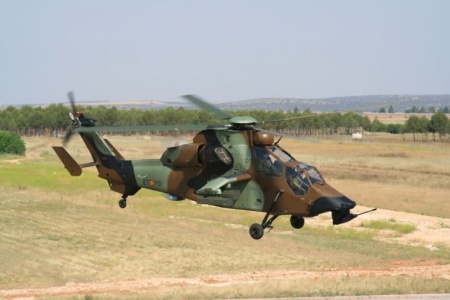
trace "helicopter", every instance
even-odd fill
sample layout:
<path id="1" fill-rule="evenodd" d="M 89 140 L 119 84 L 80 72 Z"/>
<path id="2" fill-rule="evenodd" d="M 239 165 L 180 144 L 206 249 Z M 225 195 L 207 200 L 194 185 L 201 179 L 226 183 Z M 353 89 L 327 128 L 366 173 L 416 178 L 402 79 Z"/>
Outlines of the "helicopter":
<path id="1" fill-rule="evenodd" d="M 218 119 L 227 120 L 227 125 L 188 124 L 182 125 L 118 126 L 95 126 L 95 120 L 87 117 L 76 109 L 73 93 L 69 91 L 68 95 L 73 111 L 69 113 L 72 123 L 63 142 L 64 146 L 75 133 L 80 135 L 94 161 L 79 165 L 63 146 L 53 146 L 54 151 L 72 176 L 81 176 L 83 168 L 96 167 L 99 177 L 107 181 L 110 189 L 122 195 L 118 203 L 120 208 L 126 208 L 128 197 L 134 195 L 141 189 L 149 189 L 162 192 L 167 200 L 178 201 L 188 199 L 203 204 L 232 209 L 263 212 L 264 216 L 261 222 L 252 224 L 249 228 L 249 235 L 257 241 L 263 237 L 265 229 L 272 230 L 275 219 L 284 215 L 290 216 L 290 223 L 294 229 L 301 229 L 305 223 L 305 217 L 314 217 L 331 211 L 332 223 L 336 225 L 348 222 L 360 215 L 376 210 L 376 208 L 357 214 L 350 212 L 357 204 L 328 184 L 316 167 L 307 163 L 298 161 L 279 144 L 281 138 L 275 141 L 275 133 L 256 127 L 259 122 L 254 118 L 246 116 L 233 116 L 217 107 L 194 95 L 182 96 L 187 100 L 212 114 Z M 101 136 L 98 132 L 158 131 L 189 130 L 198 131 L 191 143 L 166 148 L 159 159 L 126 160 L 109 141 Z"/>

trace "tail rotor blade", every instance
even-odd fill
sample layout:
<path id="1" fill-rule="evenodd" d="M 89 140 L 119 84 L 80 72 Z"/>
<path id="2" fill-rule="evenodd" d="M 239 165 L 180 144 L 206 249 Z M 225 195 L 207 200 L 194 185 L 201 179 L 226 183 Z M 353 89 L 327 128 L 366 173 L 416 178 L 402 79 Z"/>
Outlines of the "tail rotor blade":
<path id="1" fill-rule="evenodd" d="M 72 128 L 70 126 L 67 131 L 63 141 L 63 145 L 66 146 L 74 134 L 74 132 Z"/>
<path id="2" fill-rule="evenodd" d="M 77 110 L 76 108 L 74 95 L 73 91 L 69 91 L 67 95 L 72 109 L 72 112 L 69 113 L 69 115 L 72 121 L 72 125 L 66 130 L 66 134 L 63 141 L 63 145 L 67 145 L 67 144 L 70 140 L 74 134 L 73 126 L 77 123 L 76 116 Z"/>

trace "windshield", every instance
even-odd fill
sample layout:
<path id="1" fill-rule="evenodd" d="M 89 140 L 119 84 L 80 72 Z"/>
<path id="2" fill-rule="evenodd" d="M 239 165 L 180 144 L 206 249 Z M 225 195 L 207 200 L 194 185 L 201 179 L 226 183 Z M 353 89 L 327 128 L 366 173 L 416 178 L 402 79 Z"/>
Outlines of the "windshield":
<path id="1" fill-rule="evenodd" d="M 323 179 L 317 169 L 307 164 L 302 163 L 292 167 L 286 167 L 286 173 L 285 177 L 286 181 L 290 187 L 296 195 L 305 195 L 311 187 L 311 184 L 316 184 L 314 183 L 322 184 L 324 183 Z"/>
<path id="2" fill-rule="evenodd" d="M 289 167 L 287 168 L 286 169 L 286 175 L 285 177 L 286 181 L 290 187 L 296 195 L 305 195 L 308 191 L 310 187 L 310 184 L 306 174 L 303 169 L 297 168 L 293 168 Z"/>
<path id="3" fill-rule="evenodd" d="M 313 184 L 316 183 L 322 184 L 324 182 L 320 174 L 317 170 L 316 168 L 311 168 L 307 170 L 307 173 L 310 178 L 310 179 Z"/>
<path id="4" fill-rule="evenodd" d="M 284 150 L 277 146 L 271 146 L 269 149 L 272 153 L 276 155 L 282 162 L 290 162 L 295 160 L 291 155 Z"/>

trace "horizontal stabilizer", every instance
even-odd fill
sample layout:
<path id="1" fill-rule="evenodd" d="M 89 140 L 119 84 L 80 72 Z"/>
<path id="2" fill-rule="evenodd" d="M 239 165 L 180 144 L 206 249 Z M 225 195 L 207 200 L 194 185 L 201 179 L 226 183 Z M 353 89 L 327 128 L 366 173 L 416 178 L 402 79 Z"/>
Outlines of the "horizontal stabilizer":
<path id="1" fill-rule="evenodd" d="M 95 166 L 98 164 L 94 162 L 82 164 L 81 165 L 76 162 L 71 155 L 67 152 L 65 148 L 60 146 L 52 146 L 53 149 L 60 159 L 70 174 L 70 175 L 75 176 L 80 176 L 82 173 L 82 168 L 88 167 Z"/>
<path id="2" fill-rule="evenodd" d="M 79 176 L 83 173 L 81 167 L 72 157 L 65 149 L 66 148 L 62 147 L 53 146 L 53 149 L 60 159 L 70 174 L 70 175 L 75 176 Z"/>

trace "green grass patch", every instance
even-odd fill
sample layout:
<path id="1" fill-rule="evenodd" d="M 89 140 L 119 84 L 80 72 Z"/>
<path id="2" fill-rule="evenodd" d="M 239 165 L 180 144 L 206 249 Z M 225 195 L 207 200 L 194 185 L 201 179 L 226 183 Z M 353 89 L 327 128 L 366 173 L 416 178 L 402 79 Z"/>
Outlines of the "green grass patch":
<path id="1" fill-rule="evenodd" d="M 400 234 L 406 234 L 414 232 L 416 230 L 416 226 L 412 224 L 398 223 L 393 219 L 391 219 L 387 221 L 381 220 L 374 220 L 361 223 L 361 227 L 363 227 L 378 230 L 392 230 Z"/>
<path id="2" fill-rule="evenodd" d="M 23 156 L 16 155 L 12 154 L 7 154 L 1 153 L 0 156 L 0 161 L 4 160 L 8 160 L 17 159 L 23 158 Z"/>
<path id="3" fill-rule="evenodd" d="M 40 188 L 62 193 L 73 193 L 73 188 L 93 189 L 108 188 L 107 184 L 104 180 L 98 179 L 96 175 L 91 170 L 85 171 L 80 177 L 72 177 L 63 166 L 61 163 L 44 161 L 38 160 L 40 161 L 30 161 L 18 163 L 0 163 L 0 181 L 3 186 L 17 187 L 20 190 L 25 190 L 29 188 Z"/>

